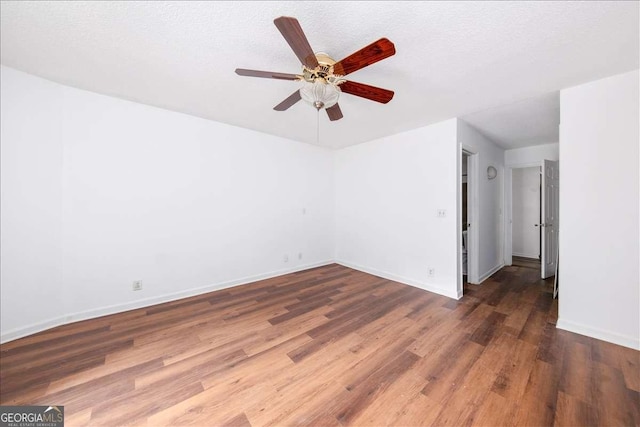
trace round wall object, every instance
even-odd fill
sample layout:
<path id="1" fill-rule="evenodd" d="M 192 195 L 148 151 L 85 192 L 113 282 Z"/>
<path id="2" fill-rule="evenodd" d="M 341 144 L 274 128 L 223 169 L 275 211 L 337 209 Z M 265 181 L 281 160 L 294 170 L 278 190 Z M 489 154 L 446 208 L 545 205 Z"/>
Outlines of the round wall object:
<path id="1" fill-rule="evenodd" d="M 490 165 L 487 169 L 487 176 L 489 180 L 496 178 L 497 174 L 497 170 L 495 167 L 491 166 Z"/>

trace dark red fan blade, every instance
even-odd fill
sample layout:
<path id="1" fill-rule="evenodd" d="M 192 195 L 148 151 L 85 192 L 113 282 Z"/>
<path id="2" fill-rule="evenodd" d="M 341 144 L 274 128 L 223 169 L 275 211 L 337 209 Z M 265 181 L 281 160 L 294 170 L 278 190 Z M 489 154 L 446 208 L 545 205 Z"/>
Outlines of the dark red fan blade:
<path id="1" fill-rule="evenodd" d="M 382 38 L 343 59 L 335 64 L 334 65 L 334 73 L 342 76 L 347 75 L 381 60 L 389 57 L 395 54 L 395 47 L 393 43 L 386 38 Z"/>
<path id="2" fill-rule="evenodd" d="M 346 81 L 338 86 L 342 92 L 361 97 L 378 102 L 386 104 L 393 98 L 394 92 L 389 90 L 350 81 Z"/>
<path id="3" fill-rule="evenodd" d="M 335 121 L 340 119 L 343 118 L 343 115 L 340 108 L 338 104 L 337 103 L 331 107 L 325 109 L 328 115 L 328 116 L 331 121 Z"/>
<path id="4" fill-rule="evenodd" d="M 283 16 L 274 20 L 274 23 L 299 59 L 307 68 L 314 69 L 319 65 L 312 49 L 297 19 Z"/>
<path id="5" fill-rule="evenodd" d="M 299 90 L 297 90 L 291 95 L 279 104 L 273 108 L 275 109 L 273 110 L 280 111 L 285 111 L 296 103 L 301 100 L 301 96 L 299 92 Z"/>
<path id="6" fill-rule="evenodd" d="M 243 76 L 247 76 L 256 77 L 277 79 L 286 80 L 295 80 L 299 77 L 294 74 L 281 73 L 277 72 L 262 71 L 245 69 L 239 69 L 239 68 L 235 70 L 236 74 Z"/>

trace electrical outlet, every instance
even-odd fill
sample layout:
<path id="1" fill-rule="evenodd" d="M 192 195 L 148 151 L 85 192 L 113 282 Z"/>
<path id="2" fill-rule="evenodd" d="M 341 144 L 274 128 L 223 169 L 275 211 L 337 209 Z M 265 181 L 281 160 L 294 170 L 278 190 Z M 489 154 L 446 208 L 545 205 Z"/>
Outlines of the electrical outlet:
<path id="1" fill-rule="evenodd" d="M 289 258 L 287 254 L 286 253 L 283 257 L 283 262 L 287 263 L 289 260 Z"/>
<path id="2" fill-rule="evenodd" d="M 428 277 L 434 277 L 435 275 L 435 268 L 431 267 L 430 266 L 427 270 L 427 273 Z"/>
<path id="3" fill-rule="evenodd" d="M 137 281 L 133 281 L 132 285 L 132 289 L 133 291 L 137 291 L 142 290 L 142 281 L 140 280 L 135 280 Z"/>
<path id="4" fill-rule="evenodd" d="M 299 252 L 298 255 L 298 259 L 301 260 L 303 256 L 302 252 Z"/>
<path id="5" fill-rule="evenodd" d="M 437 212 L 437 216 L 438 218 L 442 218 L 446 217 L 446 210 L 444 209 L 438 209 Z"/>

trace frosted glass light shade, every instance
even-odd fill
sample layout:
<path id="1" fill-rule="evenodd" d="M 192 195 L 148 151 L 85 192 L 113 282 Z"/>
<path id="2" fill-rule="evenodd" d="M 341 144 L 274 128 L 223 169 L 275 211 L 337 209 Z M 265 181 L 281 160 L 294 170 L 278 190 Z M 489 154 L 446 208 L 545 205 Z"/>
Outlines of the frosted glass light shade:
<path id="1" fill-rule="evenodd" d="M 305 82 L 300 90 L 301 98 L 318 109 L 331 107 L 338 102 L 340 91 L 335 85 L 321 81 L 317 81 L 313 83 L 309 82 Z"/>

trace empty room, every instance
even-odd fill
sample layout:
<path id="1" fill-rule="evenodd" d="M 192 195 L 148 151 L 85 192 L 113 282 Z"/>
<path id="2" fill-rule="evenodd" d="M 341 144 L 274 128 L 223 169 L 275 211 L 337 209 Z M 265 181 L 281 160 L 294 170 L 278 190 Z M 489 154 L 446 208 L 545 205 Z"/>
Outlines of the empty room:
<path id="1" fill-rule="evenodd" d="M 328 2 L 252 1 L 1 1 L 0 6 L 0 227 L 0 426 L 627 426 L 640 425 L 640 1 L 442 1 L 434 2 L 356 1 Z"/>

